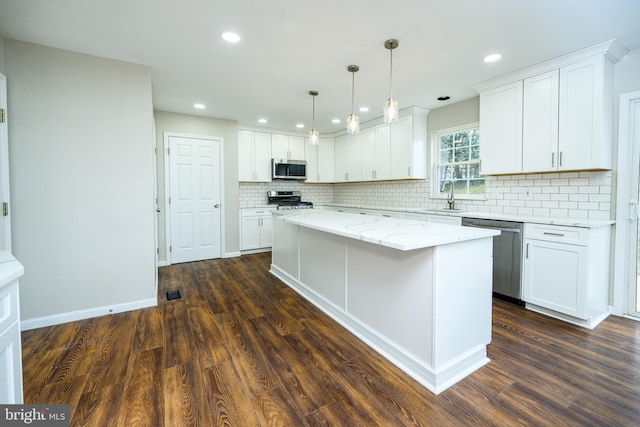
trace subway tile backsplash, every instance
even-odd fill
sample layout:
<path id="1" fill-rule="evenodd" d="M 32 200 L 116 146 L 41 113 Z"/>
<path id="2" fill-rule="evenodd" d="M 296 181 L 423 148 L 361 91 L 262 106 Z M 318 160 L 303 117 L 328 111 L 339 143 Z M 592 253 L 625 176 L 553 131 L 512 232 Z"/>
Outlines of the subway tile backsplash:
<path id="1" fill-rule="evenodd" d="M 486 177 L 486 200 L 456 200 L 456 207 L 463 210 L 515 214 L 600 219 L 609 219 L 611 215 L 611 171 L 568 172 L 497 176 Z M 240 183 L 240 207 L 260 206 L 266 203 L 266 190 L 301 190 L 303 200 L 310 201 L 317 205 L 330 203 L 378 207 L 398 207 L 438 209 L 446 207 L 446 199 L 431 198 L 430 180 L 410 181 L 390 181 L 355 183 L 325 184 L 310 184 L 298 182 L 275 181 L 271 183 Z"/>

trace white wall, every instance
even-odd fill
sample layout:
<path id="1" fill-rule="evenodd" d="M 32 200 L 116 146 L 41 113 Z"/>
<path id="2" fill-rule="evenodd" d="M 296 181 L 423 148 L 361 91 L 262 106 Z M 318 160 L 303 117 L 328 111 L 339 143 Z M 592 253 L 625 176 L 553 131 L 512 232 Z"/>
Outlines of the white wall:
<path id="1" fill-rule="evenodd" d="M 239 254 L 238 173 L 237 121 L 234 121 L 160 111 L 155 111 L 156 138 L 158 151 L 157 162 L 158 190 L 158 199 L 161 210 L 158 216 L 158 244 L 161 264 L 166 262 L 165 212 L 164 169 L 164 132 L 171 132 L 207 136 L 223 137 L 224 151 L 224 197 L 223 206 L 225 218 L 225 246 L 223 250 L 223 255 L 235 255 Z"/>
<path id="2" fill-rule="evenodd" d="M 0 36 L 0 73 L 5 74 L 5 49 L 4 47 L 5 43 L 4 38 Z"/>
<path id="3" fill-rule="evenodd" d="M 9 130 L 12 212 L 12 234 L 14 255 L 25 265 L 25 274 L 21 281 L 21 312 L 25 328 L 32 327 L 156 304 L 154 229 L 151 72 L 149 68 L 11 40 L 5 40 L 6 68 L 11 116 Z"/>

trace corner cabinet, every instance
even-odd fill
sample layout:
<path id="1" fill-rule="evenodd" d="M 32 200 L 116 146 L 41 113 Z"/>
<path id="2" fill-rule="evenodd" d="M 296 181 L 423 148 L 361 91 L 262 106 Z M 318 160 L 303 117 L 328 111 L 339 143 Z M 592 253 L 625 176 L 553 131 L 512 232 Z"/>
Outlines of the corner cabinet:
<path id="1" fill-rule="evenodd" d="M 475 89 L 480 93 L 480 131 L 482 135 L 481 154 L 481 172 L 486 175 L 587 170 L 610 170 L 612 162 L 613 78 L 614 70 L 613 65 L 628 52 L 616 39 L 548 62 L 477 85 Z"/>
<path id="2" fill-rule="evenodd" d="M 579 325 L 590 328 L 594 327 L 608 316 L 609 282 L 609 254 L 611 238 L 611 226 L 588 228 L 533 224 L 525 224 L 524 235 L 525 251 L 523 277 L 523 299 L 528 309 Z"/>
<path id="3" fill-rule="evenodd" d="M 240 208 L 240 233 L 241 251 L 251 251 L 246 253 L 270 251 L 272 244 L 272 213 L 276 209 L 270 207 L 266 208 Z"/>
<path id="4" fill-rule="evenodd" d="M 267 133 L 239 130 L 238 133 L 238 171 L 239 181 L 244 182 L 271 182 L 271 134 Z"/>
<path id="5" fill-rule="evenodd" d="M 18 279 L 24 274 L 24 267 L 6 251 L 0 251 L 0 374 L 0 404 L 23 404 L 22 367 L 21 340 Z"/>

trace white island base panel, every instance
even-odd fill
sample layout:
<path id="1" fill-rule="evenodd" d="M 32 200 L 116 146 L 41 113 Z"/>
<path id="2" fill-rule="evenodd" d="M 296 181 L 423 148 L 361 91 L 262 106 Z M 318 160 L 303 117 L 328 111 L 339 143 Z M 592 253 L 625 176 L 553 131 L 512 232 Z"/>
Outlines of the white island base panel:
<path id="1" fill-rule="evenodd" d="M 486 347 L 491 339 L 492 236 L 407 251 L 391 248 L 289 223 L 274 215 L 274 241 L 271 270 L 273 274 L 432 392 L 438 394 L 487 363 Z"/>

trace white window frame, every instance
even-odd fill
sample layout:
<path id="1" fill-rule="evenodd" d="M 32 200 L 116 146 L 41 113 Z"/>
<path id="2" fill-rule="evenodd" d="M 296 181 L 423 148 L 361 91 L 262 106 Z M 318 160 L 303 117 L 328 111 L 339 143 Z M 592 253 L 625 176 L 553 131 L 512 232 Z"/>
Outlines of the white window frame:
<path id="1" fill-rule="evenodd" d="M 439 163 L 440 155 L 440 137 L 448 134 L 475 129 L 479 129 L 479 122 L 472 123 L 445 129 L 442 129 L 432 132 L 431 137 L 431 156 L 432 162 L 431 185 L 430 198 L 435 199 L 446 199 L 449 192 L 440 193 L 438 182 L 438 167 L 442 165 Z M 482 194 L 455 194 L 455 199 L 460 200 L 486 200 L 486 193 Z M 476 160 L 470 161 L 463 163 L 480 163 L 480 159 Z M 482 135 L 480 132 L 480 147 L 482 144 Z"/>

